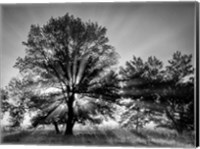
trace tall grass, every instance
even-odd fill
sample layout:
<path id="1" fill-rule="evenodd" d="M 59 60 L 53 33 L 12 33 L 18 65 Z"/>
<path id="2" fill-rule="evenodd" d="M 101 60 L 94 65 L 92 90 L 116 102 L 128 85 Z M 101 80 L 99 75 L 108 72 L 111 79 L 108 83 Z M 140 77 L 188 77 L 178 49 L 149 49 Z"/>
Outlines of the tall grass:
<path id="1" fill-rule="evenodd" d="M 62 134 L 57 134 L 53 131 L 55 130 L 45 129 L 28 130 L 15 133 L 11 133 L 7 134 L 5 133 L 2 139 L 2 143 L 11 144 L 34 144 L 65 145 L 87 145 L 120 146 L 130 146 L 153 147 L 194 147 L 194 137 L 191 133 L 186 133 L 182 135 L 179 135 L 174 132 L 168 131 L 154 130 L 146 129 L 142 129 L 138 131 L 119 128 L 99 128 L 97 127 L 92 129 L 87 127 L 85 128 L 74 130 L 74 136 L 65 136 Z"/>

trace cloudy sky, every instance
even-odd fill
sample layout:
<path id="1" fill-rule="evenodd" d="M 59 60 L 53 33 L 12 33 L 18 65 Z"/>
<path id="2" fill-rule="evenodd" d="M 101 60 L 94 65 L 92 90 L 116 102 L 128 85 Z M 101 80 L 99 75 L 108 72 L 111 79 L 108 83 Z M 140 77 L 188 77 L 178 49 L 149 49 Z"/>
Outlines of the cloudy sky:
<path id="1" fill-rule="evenodd" d="M 1 68 L 1 86 L 3 87 L 8 84 L 10 79 L 18 74 L 18 70 L 12 67 L 14 66 L 17 57 L 23 57 L 25 48 L 21 43 L 27 39 L 27 35 L 31 24 L 37 24 L 42 25 L 48 21 L 51 16 L 55 17 L 62 16 L 68 12 L 68 13 L 80 18 L 84 21 L 90 20 L 99 24 L 107 28 L 107 35 L 110 41 L 110 44 L 114 46 L 121 57 L 119 65 L 124 65 L 125 61 L 130 60 L 133 55 L 139 56 L 146 60 L 148 56 L 154 55 L 166 64 L 167 60 L 171 58 L 173 53 L 178 50 L 185 54 L 194 54 L 195 26 L 194 20 L 195 14 L 195 4 L 183 2 L 182 3 L 168 2 L 166 3 L 98 3 L 54 4 L 39 4 L 29 5 L 31 4 L 5 5 L 2 6 L 1 24 L 2 28 Z"/>

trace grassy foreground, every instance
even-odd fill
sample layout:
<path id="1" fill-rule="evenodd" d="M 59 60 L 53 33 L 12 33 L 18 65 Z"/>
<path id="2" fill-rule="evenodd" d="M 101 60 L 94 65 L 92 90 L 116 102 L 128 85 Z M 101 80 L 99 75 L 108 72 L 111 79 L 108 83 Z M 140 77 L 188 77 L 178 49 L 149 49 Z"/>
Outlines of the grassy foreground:
<path id="1" fill-rule="evenodd" d="M 182 135 L 177 135 L 176 133 L 169 131 L 153 130 L 143 129 L 138 132 L 134 130 L 118 129 L 120 128 L 110 129 L 96 129 L 90 130 L 84 129 L 80 130 L 74 130 L 74 136 L 65 136 L 62 134 L 57 134 L 51 129 L 37 128 L 39 129 L 35 129 L 23 130 L 16 132 L 4 132 L 2 138 L 2 144 L 37 144 L 44 145 L 42 144 L 49 145 L 81 145 L 114 146 L 125 146 L 148 147 L 194 147 L 194 141 L 195 139 L 193 135 L 185 133 Z"/>

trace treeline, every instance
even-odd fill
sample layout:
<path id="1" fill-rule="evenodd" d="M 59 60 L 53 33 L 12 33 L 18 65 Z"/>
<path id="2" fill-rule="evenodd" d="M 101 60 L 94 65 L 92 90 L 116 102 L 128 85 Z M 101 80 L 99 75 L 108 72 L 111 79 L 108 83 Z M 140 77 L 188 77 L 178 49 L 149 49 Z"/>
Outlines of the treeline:
<path id="1" fill-rule="evenodd" d="M 134 56 L 132 60 L 126 63 L 126 67 L 121 69 L 120 73 L 122 77 L 122 80 L 124 83 L 122 90 L 123 90 L 122 96 L 125 98 L 136 99 L 136 101 L 128 103 L 127 107 L 129 107 L 122 117 L 122 121 L 124 126 L 131 125 L 135 125 L 137 130 L 138 127 L 142 127 L 146 124 L 152 121 L 157 124 L 157 127 L 164 127 L 172 129 L 176 129 L 180 134 L 185 130 L 194 130 L 194 69 L 191 63 L 192 55 L 183 55 L 179 52 L 176 52 L 168 62 L 167 66 L 163 67 L 163 62 L 155 57 L 149 57 L 145 63 L 141 58 Z"/>
<path id="2" fill-rule="evenodd" d="M 127 62 L 125 67 L 121 67 L 118 76 L 117 76 L 119 84 L 121 84 L 119 96 L 121 97 L 115 101 L 118 105 L 126 107 L 126 111 L 122 114 L 120 123 L 124 127 L 129 127 L 138 129 L 144 127 L 147 123 L 154 122 L 157 126 L 155 127 L 162 127 L 174 129 L 181 133 L 185 130 L 194 130 L 194 69 L 191 63 L 192 57 L 191 55 L 183 55 L 179 52 L 175 52 L 170 60 L 167 66 L 163 67 L 163 62 L 155 57 L 149 57 L 146 62 L 139 57 L 133 56 L 133 59 Z M 8 111 L 10 112 L 12 127 L 19 127 L 23 120 L 25 112 L 29 112 L 40 111 L 38 115 L 32 119 L 33 126 L 40 124 L 50 124 L 53 118 L 53 125 L 56 122 L 64 124 L 64 117 L 66 116 L 67 106 L 65 110 L 61 108 L 64 104 L 58 97 L 61 95 L 57 93 L 50 93 L 37 96 L 37 95 L 30 92 L 30 88 L 28 91 L 24 88 L 25 82 L 17 78 L 13 78 L 6 89 L 1 89 L 2 109 L 2 113 Z M 106 112 L 106 116 L 113 117 L 115 111 L 114 110 L 112 103 L 104 102 L 104 106 L 96 103 L 92 97 L 91 99 L 87 99 L 87 103 L 80 105 L 76 104 L 74 108 L 78 116 L 79 113 L 79 121 L 83 123 L 83 119 L 92 121 L 95 123 L 100 123 L 101 119 L 90 117 L 90 114 L 99 115 L 100 111 L 96 112 L 95 111 L 99 105 L 102 114 Z M 123 103 L 123 99 L 131 99 L 127 102 Z M 56 125 L 55 127 L 58 133 L 57 126 Z M 10 97 L 12 100 L 8 101 Z"/>

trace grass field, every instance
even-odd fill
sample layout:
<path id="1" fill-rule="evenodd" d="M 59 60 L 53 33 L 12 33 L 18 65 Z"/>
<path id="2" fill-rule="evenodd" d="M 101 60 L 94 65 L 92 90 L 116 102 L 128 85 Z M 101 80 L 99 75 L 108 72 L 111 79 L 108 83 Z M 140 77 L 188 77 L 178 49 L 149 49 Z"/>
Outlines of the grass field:
<path id="1" fill-rule="evenodd" d="M 130 130 L 118 128 L 100 128 L 96 127 L 91 129 L 90 127 L 78 129 L 74 129 L 74 136 L 65 136 L 62 134 L 56 134 L 53 129 L 49 128 L 44 128 L 40 128 L 23 130 L 14 132 L 2 132 L 3 136 L 2 137 L 2 144 L 39 144 L 44 145 L 42 144 L 51 145 L 79 145 L 112 146 L 124 146 L 147 147 L 194 147 L 194 136 L 188 133 L 184 133 L 183 135 L 177 135 L 174 131 L 159 130 L 147 129 L 143 129 L 138 132 L 134 130 Z"/>

